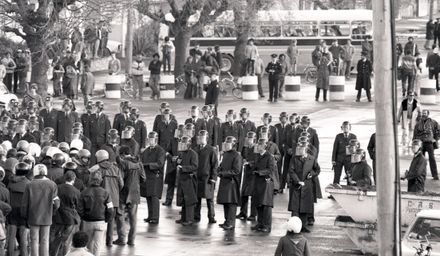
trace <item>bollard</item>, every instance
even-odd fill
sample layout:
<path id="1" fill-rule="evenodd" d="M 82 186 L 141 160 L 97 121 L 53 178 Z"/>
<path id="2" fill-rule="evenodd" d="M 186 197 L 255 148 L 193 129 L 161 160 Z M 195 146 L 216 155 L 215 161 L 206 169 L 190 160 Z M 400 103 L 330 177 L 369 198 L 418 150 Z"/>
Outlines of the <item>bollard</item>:
<path id="1" fill-rule="evenodd" d="M 120 99 L 121 97 L 121 82 L 122 80 L 120 75 L 109 75 L 106 80 L 105 83 L 105 92 L 104 90 L 105 96 L 106 98 L 115 99 Z"/>
<path id="2" fill-rule="evenodd" d="M 343 76 L 330 76 L 329 79 L 329 100 L 332 101 L 344 101 L 345 97 L 344 90 L 345 92 L 345 77 Z"/>
<path id="3" fill-rule="evenodd" d="M 434 79 L 429 79 L 425 78 L 420 80 L 420 94 L 419 99 L 421 104 L 433 105 L 436 104 L 436 80 Z"/>
<path id="4" fill-rule="evenodd" d="M 161 75 L 159 84 L 160 96 L 161 99 L 175 99 L 175 82 L 174 75 Z"/>
<path id="5" fill-rule="evenodd" d="M 258 80 L 257 76 L 246 76 L 242 78 L 242 99 L 244 100 L 251 101 L 258 100 L 259 97 L 258 92 Z"/>
<path id="6" fill-rule="evenodd" d="M 284 95 L 284 99 L 287 101 L 296 101 L 300 100 L 301 76 L 286 76 L 284 81 L 286 82 L 284 84 L 285 88 Z"/>

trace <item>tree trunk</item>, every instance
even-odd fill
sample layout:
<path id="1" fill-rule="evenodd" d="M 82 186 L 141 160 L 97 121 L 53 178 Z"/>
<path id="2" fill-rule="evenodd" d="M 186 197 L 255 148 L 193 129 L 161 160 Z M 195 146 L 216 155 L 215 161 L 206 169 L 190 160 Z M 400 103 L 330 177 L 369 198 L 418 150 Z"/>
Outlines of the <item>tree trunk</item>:
<path id="1" fill-rule="evenodd" d="M 127 74 L 131 74 L 131 68 L 133 60 L 133 36 L 134 32 L 133 29 L 134 18 L 133 9 L 129 8 L 127 11 L 127 24 L 126 45 L 125 53 L 126 57 L 125 61 L 126 65 L 125 66 L 126 72 Z"/>
<path id="2" fill-rule="evenodd" d="M 177 34 L 175 38 L 175 62 L 174 73 L 176 77 L 184 72 L 184 65 L 186 61 L 190 41 L 192 34 L 191 30 L 183 29 L 179 29 Z"/>
<path id="3" fill-rule="evenodd" d="M 433 20 L 434 12 L 434 0 L 429 0 L 429 19 L 432 20 Z"/>
<path id="4" fill-rule="evenodd" d="M 47 55 L 41 50 L 45 48 L 45 43 L 43 39 L 37 36 L 28 36 L 25 38 L 28 46 L 31 52 L 32 60 L 32 64 L 31 83 L 38 83 L 38 94 L 45 96 L 48 90 L 48 80 L 47 73 L 49 69 L 49 63 Z"/>
<path id="5" fill-rule="evenodd" d="M 400 8 L 401 0 L 394 0 L 394 18 L 399 19 L 400 17 Z"/>
<path id="6" fill-rule="evenodd" d="M 249 36 L 249 28 L 247 28 L 242 31 L 238 30 L 237 31 L 237 37 L 235 45 L 234 54 L 234 63 L 232 71 L 233 74 L 237 76 L 241 76 L 243 64 L 245 60 L 245 50 Z"/>

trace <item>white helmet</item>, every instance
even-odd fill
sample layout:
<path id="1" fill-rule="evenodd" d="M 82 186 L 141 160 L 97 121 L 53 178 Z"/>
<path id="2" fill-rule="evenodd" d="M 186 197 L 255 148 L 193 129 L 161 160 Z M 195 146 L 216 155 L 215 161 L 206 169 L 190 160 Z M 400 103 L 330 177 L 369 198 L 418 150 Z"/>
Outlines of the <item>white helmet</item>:
<path id="1" fill-rule="evenodd" d="M 28 155 L 30 155 L 34 157 L 40 157 L 41 152 L 41 148 L 40 145 L 37 144 L 32 142 L 33 143 L 30 143 L 29 147 L 29 151 Z"/>
<path id="2" fill-rule="evenodd" d="M 59 148 L 55 147 L 49 147 L 49 148 L 46 153 L 46 156 L 52 158 L 53 158 L 54 155 L 58 153 L 62 153 L 61 154 L 63 153 Z"/>
<path id="3" fill-rule="evenodd" d="M 107 151 L 105 150 L 100 150 L 98 151 L 97 151 L 95 155 L 96 157 L 97 163 L 100 163 L 101 162 L 109 159 L 109 155 Z"/>
<path id="4" fill-rule="evenodd" d="M 79 139 L 75 139 L 71 141 L 70 146 L 70 150 L 75 149 L 78 151 L 82 149 L 83 149 L 83 142 Z"/>
<path id="5" fill-rule="evenodd" d="M 43 164 L 38 164 L 34 166 L 33 171 L 34 177 L 39 175 L 43 175 L 46 176 L 47 174 L 47 167 Z"/>

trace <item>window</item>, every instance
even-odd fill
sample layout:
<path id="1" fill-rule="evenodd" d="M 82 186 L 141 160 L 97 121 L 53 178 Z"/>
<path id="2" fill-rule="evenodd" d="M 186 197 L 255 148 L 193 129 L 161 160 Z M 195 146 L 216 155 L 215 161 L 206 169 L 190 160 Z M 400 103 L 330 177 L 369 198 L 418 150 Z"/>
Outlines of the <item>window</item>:
<path id="1" fill-rule="evenodd" d="M 216 25 L 214 28 L 214 37 L 224 38 L 231 37 L 236 37 L 236 35 L 234 25 Z"/>
<path id="2" fill-rule="evenodd" d="M 255 28 L 255 31 L 253 31 L 253 37 L 280 37 L 281 35 L 281 26 L 277 25 L 262 25 L 260 26 Z"/>
<path id="3" fill-rule="evenodd" d="M 282 35 L 285 37 L 313 37 L 318 36 L 317 22 L 309 21 L 299 21 L 297 22 L 290 22 L 287 24 L 283 25 L 282 30 Z"/>
<path id="4" fill-rule="evenodd" d="M 370 21 L 353 21 L 352 24 L 352 39 L 355 39 L 362 40 L 366 38 L 371 39 L 372 37 L 372 22 Z"/>
<path id="5" fill-rule="evenodd" d="M 350 34 L 350 26 L 349 22 L 345 21 L 322 21 L 320 25 L 320 35 L 324 37 L 332 37 L 349 36 Z"/>
<path id="6" fill-rule="evenodd" d="M 420 240 L 424 241 L 426 237 L 427 238 L 431 241 L 436 242 L 440 242 L 440 220 L 436 219 L 431 219 L 419 218 L 414 225 L 410 233 L 409 234 L 409 238 L 411 239 Z"/>

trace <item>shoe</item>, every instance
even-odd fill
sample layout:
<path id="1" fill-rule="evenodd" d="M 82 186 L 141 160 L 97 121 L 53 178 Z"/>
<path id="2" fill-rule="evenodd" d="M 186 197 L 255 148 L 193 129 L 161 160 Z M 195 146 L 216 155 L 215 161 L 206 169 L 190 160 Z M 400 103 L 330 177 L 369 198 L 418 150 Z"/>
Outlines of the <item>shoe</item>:
<path id="1" fill-rule="evenodd" d="M 218 222 L 213 218 L 210 218 L 208 223 L 210 224 L 214 224 Z"/>
<path id="2" fill-rule="evenodd" d="M 251 230 L 256 231 L 257 231 L 262 228 L 261 227 L 261 226 L 257 224 L 257 225 L 251 227 Z"/>
<path id="3" fill-rule="evenodd" d="M 327 102 L 327 99 L 325 97 L 323 101 L 326 102 Z"/>
<path id="4" fill-rule="evenodd" d="M 159 222 L 158 220 L 150 220 L 149 223 L 150 224 L 156 225 L 160 223 Z"/>
<path id="5" fill-rule="evenodd" d="M 164 206 L 171 206 L 172 203 L 169 201 L 165 201 L 165 202 L 161 204 Z"/>
<path id="6" fill-rule="evenodd" d="M 242 220 L 246 220 L 247 218 L 247 216 L 245 214 L 241 213 L 237 215 L 236 218 Z"/>
<path id="7" fill-rule="evenodd" d="M 331 194 L 330 196 L 329 194 L 328 199 L 330 199 L 334 200 L 334 198 Z"/>
<path id="8" fill-rule="evenodd" d="M 304 227 L 302 227 L 301 232 L 304 233 L 309 233 L 312 232 L 308 229 Z"/>
<path id="9" fill-rule="evenodd" d="M 280 93 L 278 98 L 283 98 L 283 95 L 281 94 Z"/>
<path id="10" fill-rule="evenodd" d="M 112 243 L 107 243 L 106 241 L 106 246 L 108 247 L 112 247 Z"/>
<path id="11" fill-rule="evenodd" d="M 270 233 L 270 229 L 265 227 L 261 227 L 263 228 L 258 229 L 259 232 L 266 233 Z"/>
<path id="12" fill-rule="evenodd" d="M 232 226 L 228 225 L 223 225 L 222 229 L 223 228 L 225 230 L 231 230 L 235 229 L 235 227 L 231 225 Z"/>
<path id="13" fill-rule="evenodd" d="M 272 99 L 268 99 L 268 102 L 272 102 Z"/>
<path id="14" fill-rule="evenodd" d="M 314 224 L 314 220 L 309 220 L 307 223 L 308 226 L 313 226 Z"/>
<path id="15" fill-rule="evenodd" d="M 201 219 L 199 218 L 194 218 L 194 222 L 197 222 L 195 223 L 200 222 Z"/>
<path id="16" fill-rule="evenodd" d="M 315 101 L 318 102 L 320 100 L 317 98 L 315 98 Z"/>
<path id="17" fill-rule="evenodd" d="M 135 246 L 134 242 L 132 241 L 128 241 L 127 244 L 129 246 Z"/>
<path id="18" fill-rule="evenodd" d="M 274 101 L 275 103 L 279 101 L 277 100 L 276 98 Z"/>
<path id="19" fill-rule="evenodd" d="M 251 215 L 252 216 L 250 216 L 246 219 L 249 221 L 256 221 L 256 217 Z"/>
<path id="20" fill-rule="evenodd" d="M 434 179 L 432 180 L 439 180 L 439 177 L 437 176 L 432 178 Z"/>
<path id="21" fill-rule="evenodd" d="M 265 98 L 265 95 L 260 95 L 261 98 Z"/>
<path id="22" fill-rule="evenodd" d="M 113 244 L 116 245 L 121 246 L 125 246 L 126 244 L 126 243 L 118 239 L 118 240 L 113 241 Z"/>
<path id="23" fill-rule="evenodd" d="M 180 223 L 184 226 L 192 226 L 194 222 L 190 221 L 187 221 Z"/>
<path id="24" fill-rule="evenodd" d="M 225 223 L 221 223 L 223 224 L 219 224 L 219 227 L 223 228 L 224 225 L 225 227 Z"/>
<path id="25" fill-rule="evenodd" d="M 372 99 L 368 99 L 368 102 L 372 102 Z"/>
<path id="26" fill-rule="evenodd" d="M 360 102 L 360 99 L 356 99 L 356 102 Z"/>
<path id="27" fill-rule="evenodd" d="M 146 218 L 145 220 L 144 218 L 144 222 L 149 223 L 151 219 L 150 218 Z"/>
<path id="28" fill-rule="evenodd" d="M 175 221 L 175 223 L 180 224 L 184 223 L 183 222 L 182 219 L 179 219 Z"/>

